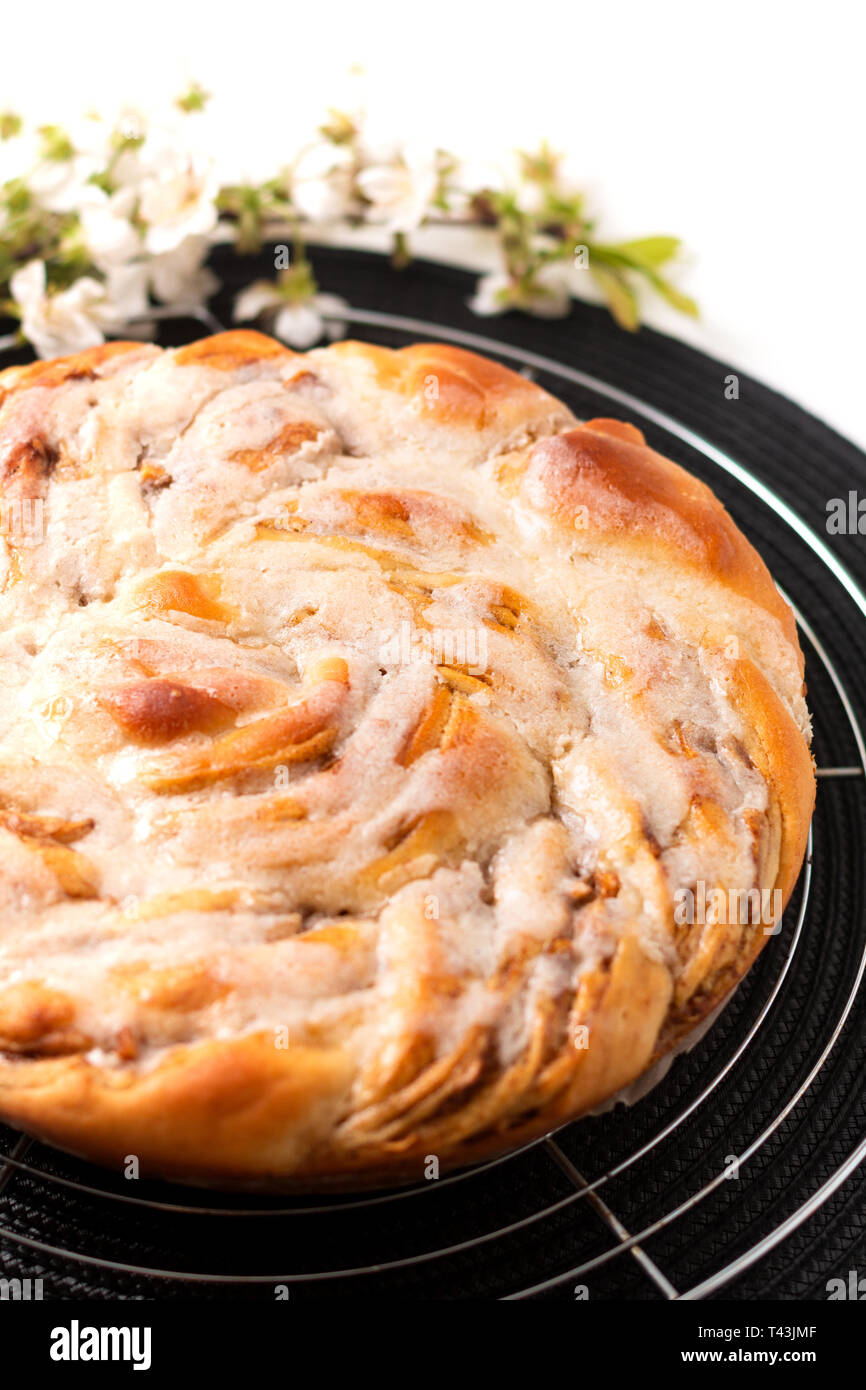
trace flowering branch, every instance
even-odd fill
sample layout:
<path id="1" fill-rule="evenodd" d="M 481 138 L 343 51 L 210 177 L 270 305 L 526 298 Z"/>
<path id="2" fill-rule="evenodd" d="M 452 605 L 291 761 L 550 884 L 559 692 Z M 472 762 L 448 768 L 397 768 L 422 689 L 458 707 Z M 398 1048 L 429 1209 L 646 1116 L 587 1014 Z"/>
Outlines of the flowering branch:
<path id="1" fill-rule="evenodd" d="M 410 263 L 412 233 L 424 225 L 476 227 L 497 244 L 501 269 L 481 277 L 471 304 L 479 315 L 515 310 L 550 316 L 565 314 L 586 273 L 598 286 L 618 323 L 631 330 L 638 326 L 641 285 L 689 315 L 697 309 L 662 273 L 680 252 L 676 237 L 656 236 L 613 244 L 599 240 L 581 194 L 566 181 L 559 158 L 545 145 L 536 154 L 519 153 L 511 178 L 473 182 L 447 150 L 375 149 L 359 117 L 335 110 L 287 165 L 261 181 L 232 181 L 222 177 L 207 136 L 208 94 L 195 85 L 176 102 L 171 122 L 147 120 L 136 112 L 123 113 L 112 123 L 91 116 L 73 130 L 47 124 L 29 131 L 14 113 L 0 114 L 0 312 L 18 322 L 18 335 L 44 357 L 77 351 L 119 334 L 150 335 L 149 313 L 164 305 L 181 313 L 199 309 L 220 285 L 206 263 L 213 244 L 228 241 L 241 254 L 257 251 L 266 240 L 287 239 L 279 248 L 274 280 L 256 282 L 236 298 L 237 321 L 260 320 L 287 341 L 301 348 L 342 330 L 339 318 L 344 302 L 319 290 L 306 250 L 306 239 L 325 228 L 381 226 L 390 239 L 396 268 Z"/>

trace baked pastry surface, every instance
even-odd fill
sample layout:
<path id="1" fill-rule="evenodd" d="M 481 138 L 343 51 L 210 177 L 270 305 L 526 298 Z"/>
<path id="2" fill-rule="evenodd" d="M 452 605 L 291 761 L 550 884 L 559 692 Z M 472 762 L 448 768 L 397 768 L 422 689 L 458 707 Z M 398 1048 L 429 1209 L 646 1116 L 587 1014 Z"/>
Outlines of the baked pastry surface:
<path id="1" fill-rule="evenodd" d="M 428 1154 L 454 1165 L 511 1147 L 589 1109 L 628 1083 L 720 1003 L 769 938 L 766 912 L 679 913 L 684 894 L 789 898 L 801 864 L 815 794 L 801 658 L 793 617 L 761 560 L 705 485 L 648 448 L 635 427 L 602 419 L 579 424 L 564 405 L 518 374 L 457 348 L 424 344 L 396 352 L 349 341 L 299 355 L 254 332 L 229 332 L 174 351 L 127 342 L 0 373 L 0 473 L 4 506 L 0 597 L 0 1118 L 81 1154 L 118 1166 L 134 1153 L 145 1175 L 248 1182 L 420 1174 Z"/>

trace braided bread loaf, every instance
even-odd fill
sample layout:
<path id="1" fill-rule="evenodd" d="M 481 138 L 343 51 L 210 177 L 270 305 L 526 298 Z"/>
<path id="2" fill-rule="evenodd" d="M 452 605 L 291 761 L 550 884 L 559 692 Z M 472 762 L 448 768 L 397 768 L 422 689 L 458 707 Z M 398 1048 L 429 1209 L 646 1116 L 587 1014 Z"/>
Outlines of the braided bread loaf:
<path id="1" fill-rule="evenodd" d="M 449 346 L 421 345 L 396 352 L 349 341 L 299 356 L 260 334 L 233 331 L 172 351 L 125 342 L 0 374 L 0 471 L 4 511 L 0 591 L 0 1118 L 84 1155 L 116 1165 L 137 1154 L 142 1174 L 240 1182 L 420 1175 L 428 1154 L 454 1165 L 508 1148 L 587 1110 L 631 1081 L 724 998 L 763 946 L 800 870 L 815 788 L 794 619 L 762 562 L 706 486 L 647 448 L 637 428 L 605 419 L 579 424 L 561 403 L 511 370 Z M 753 900 L 777 889 L 774 914 L 677 911 L 686 894 Z"/>

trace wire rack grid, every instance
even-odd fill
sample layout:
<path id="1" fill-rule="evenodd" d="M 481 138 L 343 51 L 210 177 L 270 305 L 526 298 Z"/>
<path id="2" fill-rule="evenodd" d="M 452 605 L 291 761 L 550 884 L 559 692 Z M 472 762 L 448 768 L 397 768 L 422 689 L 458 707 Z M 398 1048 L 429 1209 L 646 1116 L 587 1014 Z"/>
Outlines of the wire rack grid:
<path id="1" fill-rule="evenodd" d="M 575 1163 L 582 1121 L 502 1158 L 439 1179 L 386 1192 L 273 1199 L 206 1193 L 164 1185 L 129 1184 L 9 1130 L 0 1131 L 0 1273 L 3 1251 L 13 1249 L 37 1268 L 86 1269 L 90 1281 L 108 1292 L 126 1277 L 129 1297 L 179 1296 L 205 1286 L 224 1297 L 244 1291 L 273 1297 L 273 1290 L 347 1289 L 374 1277 L 378 1283 L 426 1266 L 431 1272 L 424 1292 L 435 1289 L 436 1270 L 463 1256 L 492 1269 L 505 1248 L 510 1274 L 492 1295 L 517 1300 L 571 1291 L 615 1261 L 630 1261 L 633 1296 L 693 1300 L 714 1296 L 790 1236 L 826 1203 L 866 1157 L 866 1137 L 800 1202 L 733 1255 L 686 1287 L 677 1287 L 650 1246 L 654 1238 L 692 1217 L 730 1177 L 729 1164 L 715 1169 L 681 1199 L 635 1230 L 618 1212 L 613 1189 L 626 1174 L 633 1184 L 672 1142 L 677 1144 L 726 1083 L 746 1065 L 756 1036 L 772 1026 L 802 945 L 822 919 L 814 898 L 813 836 L 810 830 L 807 860 L 781 936 L 763 953 L 773 960 L 720 1065 L 704 1066 L 692 1094 L 654 1130 L 591 1178 Z M 545 356 L 441 325 L 372 310 L 350 309 L 340 316 L 395 345 L 421 337 L 453 342 L 505 360 L 529 376 L 622 408 L 680 443 L 766 509 L 808 549 L 866 619 L 866 597 L 823 540 L 757 476 L 677 420 L 627 392 Z M 861 988 L 866 962 L 866 934 L 858 923 L 856 949 L 842 992 L 798 1079 L 734 1157 L 740 1167 L 756 1160 L 783 1124 L 796 1117 L 839 1042 Z M 861 818 L 866 787 L 866 743 L 847 686 L 810 620 L 794 602 L 801 635 L 846 721 L 855 758 L 819 768 L 819 805 L 842 787 L 856 787 Z M 353 1222 L 360 1236 L 349 1249 L 369 1250 L 382 1219 L 429 1238 L 417 1248 L 375 1259 L 330 1260 L 341 1248 L 330 1240 L 322 1258 L 307 1264 L 288 1258 L 285 1250 L 314 1248 L 306 1234 L 316 1221 Z M 184 1233 L 177 1267 L 159 1262 L 160 1244 L 148 1258 L 130 1259 L 87 1246 L 94 1222 L 115 1229 L 122 1244 L 126 1223 L 133 1223 L 129 1247 L 142 1249 L 141 1225 L 170 1222 Z M 579 1257 L 527 1278 L 513 1252 L 513 1239 L 554 1220 L 565 1233 L 556 1250 L 576 1249 Z M 489 1212 L 476 1194 L 501 1182 L 514 1165 L 529 1165 L 532 1181 L 518 1185 L 523 1199 L 504 1221 L 501 1203 Z M 441 1242 L 430 1238 L 443 1202 L 466 1213 L 466 1231 Z M 89 1212 L 82 1239 L 56 1237 L 63 1214 L 82 1206 Z M 209 311 L 195 311 L 192 331 L 221 331 L 223 326 Z M 36 1189 L 45 1201 L 20 1205 L 13 1200 L 18 1185 Z M 570 1244 L 568 1228 L 579 1212 L 593 1215 Z M 242 1253 L 241 1268 L 224 1268 L 227 1246 Z M 246 1233 L 240 1245 L 224 1234 L 240 1228 Z M 264 1245 L 256 1237 L 264 1228 L 272 1235 Z M 175 311 L 164 315 L 170 335 Z M 815 707 L 816 733 L 823 711 Z"/>

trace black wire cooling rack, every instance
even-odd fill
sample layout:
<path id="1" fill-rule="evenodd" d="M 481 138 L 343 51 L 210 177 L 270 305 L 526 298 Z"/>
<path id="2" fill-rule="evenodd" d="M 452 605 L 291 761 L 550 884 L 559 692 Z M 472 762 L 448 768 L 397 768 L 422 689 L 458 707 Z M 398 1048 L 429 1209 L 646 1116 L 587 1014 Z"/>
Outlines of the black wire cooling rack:
<path id="1" fill-rule="evenodd" d="M 379 257 L 324 251 L 318 257 L 324 281 L 352 302 L 344 318 L 358 336 L 394 346 L 425 339 L 446 340 L 498 357 L 564 398 L 580 416 L 618 415 L 640 424 L 650 443 L 708 481 L 767 560 L 797 614 L 806 661 L 819 783 L 807 861 L 782 926 L 706 1036 L 640 1102 L 577 1122 L 503 1159 L 394 1191 L 273 1198 L 125 1180 L 0 1126 L 0 1277 L 41 1279 L 44 1298 L 273 1300 L 281 1297 L 686 1299 L 825 1298 L 827 1280 L 866 1263 L 866 1085 L 863 1081 L 866 827 L 866 681 L 862 667 L 866 618 L 866 564 L 856 536 L 833 544 L 824 529 L 825 501 L 866 483 L 866 460 L 823 425 L 743 375 L 734 401 L 723 390 L 732 369 L 652 333 L 625 336 L 599 311 L 579 305 L 562 324 L 501 319 L 495 338 L 479 335 L 463 304 L 470 284 L 464 273 L 421 264 L 398 278 Z M 163 318 L 160 341 L 185 342 L 230 320 L 230 298 L 251 267 L 225 257 L 220 268 L 227 289 L 210 309 L 191 319 Z"/>

